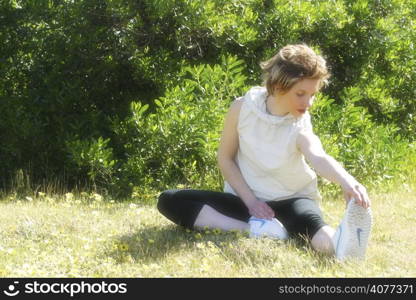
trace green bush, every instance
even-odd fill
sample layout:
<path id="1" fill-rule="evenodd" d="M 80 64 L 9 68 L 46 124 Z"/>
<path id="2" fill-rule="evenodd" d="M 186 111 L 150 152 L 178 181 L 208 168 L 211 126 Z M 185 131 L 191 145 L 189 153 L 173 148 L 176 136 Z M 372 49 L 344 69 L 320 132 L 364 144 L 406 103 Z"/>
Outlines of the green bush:
<path id="1" fill-rule="evenodd" d="M 70 156 L 70 160 L 77 169 L 85 171 L 89 180 L 94 184 L 95 188 L 97 184 L 108 189 L 115 183 L 114 175 L 116 162 L 113 157 L 113 153 L 112 149 L 108 147 L 109 139 L 104 139 L 100 137 L 96 140 L 83 140 L 75 139 L 66 142 L 67 151 Z"/>
<path id="2" fill-rule="evenodd" d="M 316 124 L 328 138 L 328 145 L 339 160 L 360 177 L 370 176 L 379 183 L 384 173 L 393 177 L 392 167 L 401 168 L 400 157 L 406 144 L 415 142 L 416 90 L 415 26 L 416 2 L 412 0 L 336 0 L 332 1 L 240 0 L 164 0 L 82 0 L 78 1 L 7 0 L 0 2 L 0 108 L 2 115 L 0 124 L 0 154 L 1 187 L 7 187 L 19 171 L 28 174 L 35 185 L 51 178 L 61 178 L 70 186 L 80 181 L 92 181 L 105 188 L 124 190 L 137 184 L 166 186 L 175 180 L 199 185 L 214 186 L 221 181 L 211 171 L 217 133 L 212 133 L 202 125 L 196 125 L 198 118 L 216 130 L 225 107 L 212 109 L 207 98 L 218 92 L 228 101 L 244 91 L 244 87 L 259 84 L 260 70 L 257 63 L 268 58 L 287 43 L 305 42 L 317 48 L 327 59 L 333 75 L 324 95 L 333 102 L 334 110 L 325 108 L 327 118 L 333 113 L 348 122 L 355 122 L 352 128 L 342 127 L 352 132 L 343 136 L 335 121 L 326 126 L 316 115 Z M 99 170 L 89 161 L 80 163 L 78 157 L 100 138 L 106 142 L 105 148 L 112 153 L 113 166 L 103 168 L 111 175 L 99 180 L 92 170 Z M 225 57 L 234 57 L 244 66 L 234 78 L 227 78 L 232 88 L 221 87 L 226 72 Z M 181 108 L 182 117 L 171 107 L 182 105 L 182 101 L 193 103 Z M 177 145 L 168 145 L 169 155 L 163 151 L 167 141 L 171 143 L 177 133 Z M 386 142 L 384 151 L 391 154 L 376 154 L 370 149 L 384 149 L 380 141 Z M 361 131 L 371 139 L 366 142 L 354 133 Z M 372 171 L 368 166 L 373 158 L 379 163 Z M 356 149 L 363 147 L 362 151 L 347 152 L 347 144 Z M 351 117 L 342 116 L 336 111 L 351 111 Z M 133 126 L 132 111 L 136 114 L 138 129 Z M 354 163 L 356 159 L 367 166 L 362 170 Z M 240 75 L 245 78 L 245 83 L 233 83 Z M 219 116 L 206 116 L 207 108 Z M 211 78 L 200 78 L 207 72 Z M 73 137 L 81 143 L 77 148 Z"/>
<path id="3" fill-rule="evenodd" d="M 312 108 L 314 128 L 318 136 L 320 137 L 327 152 L 343 164 L 346 169 L 354 176 L 362 182 L 370 186 L 376 186 L 394 177 L 405 177 L 407 166 L 406 158 L 409 153 L 409 142 L 399 134 L 399 129 L 394 124 L 382 125 L 376 123 L 372 119 L 366 108 L 359 105 L 362 96 L 359 88 L 348 88 L 343 91 L 342 96 L 344 104 L 336 104 L 334 100 L 326 96 L 320 96 Z"/>
<path id="4" fill-rule="evenodd" d="M 245 77 L 241 74 L 243 69 L 243 62 L 232 57 L 222 59 L 222 64 L 213 66 L 205 65 L 183 68 L 180 76 L 182 84 L 168 90 L 164 97 L 155 100 L 157 107 L 155 112 L 146 114 L 148 106 L 135 101 L 131 105 L 132 116 L 119 124 L 115 131 L 125 142 L 126 160 L 122 167 L 122 178 L 126 187 L 141 186 L 150 186 L 161 189 L 178 184 L 187 184 L 200 187 L 218 188 L 222 183 L 220 174 L 216 164 L 216 155 L 224 117 L 233 98 L 242 94 L 245 88 Z"/>

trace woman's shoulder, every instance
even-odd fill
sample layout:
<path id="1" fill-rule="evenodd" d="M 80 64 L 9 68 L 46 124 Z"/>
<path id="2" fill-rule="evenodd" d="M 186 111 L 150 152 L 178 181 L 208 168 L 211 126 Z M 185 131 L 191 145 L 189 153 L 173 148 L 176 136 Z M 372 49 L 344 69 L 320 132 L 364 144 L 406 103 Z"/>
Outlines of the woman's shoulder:
<path id="1" fill-rule="evenodd" d="M 233 100 L 230 105 L 227 114 L 227 118 L 232 118 L 236 120 L 238 120 L 242 105 L 243 105 L 244 101 L 243 97 L 238 97 Z"/>
<path id="2" fill-rule="evenodd" d="M 239 97 L 235 98 L 232 102 L 232 105 L 242 105 L 243 102 L 244 104 L 244 99 L 245 101 L 244 97 Z"/>
<path id="3" fill-rule="evenodd" d="M 245 96 L 241 96 L 237 97 L 231 102 L 229 110 L 235 112 L 239 113 L 244 103 L 247 103 L 247 100 Z"/>
<path id="4" fill-rule="evenodd" d="M 229 110 L 229 114 L 234 115 L 239 118 L 243 118 L 244 119 L 250 115 L 250 112 L 254 112 L 256 114 L 261 114 L 261 102 L 259 98 L 264 97 L 265 87 L 254 86 L 249 89 L 244 95 L 236 98 L 232 101 Z"/>
<path id="5" fill-rule="evenodd" d="M 264 98 L 265 87 L 255 86 L 253 87 L 252 87 L 242 96 L 235 98 L 231 106 L 238 108 L 240 108 L 245 104 L 249 104 L 252 106 L 256 106 L 257 103 L 260 98 Z"/>
<path id="6" fill-rule="evenodd" d="M 240 110 L 242 105 L 243 105 L 244 101 L 244 97 L 240 97 L 236 98 L 231 102 L 230 109 L 235 110 Z"/>

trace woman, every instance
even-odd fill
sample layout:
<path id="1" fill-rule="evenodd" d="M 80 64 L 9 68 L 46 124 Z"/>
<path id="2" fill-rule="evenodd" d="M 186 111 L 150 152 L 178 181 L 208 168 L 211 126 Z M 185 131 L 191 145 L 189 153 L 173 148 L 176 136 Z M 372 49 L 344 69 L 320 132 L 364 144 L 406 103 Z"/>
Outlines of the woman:
<path id="1" fill-rule="evenodd" d="M 313 104 L 316 93 L 326 84 L 329 77 L 325 60 L 306 45 L 286 45 L 271 59 L 261 64 L 264 74 L 264 87 L 253 87 L 243 96 L 233 102 L 226 116 L 218 153 L 218 163 L 225 180 L 223 192 L 192 190 L 167 190 L 159 196 L 158 207 L 159 211 L 172 221 L 188 228 L 212 227 L 227 230 L 240 230 L 247 231 L 251 237 L 266 236 L 283 239 L 299 234 L 304 235 L 309 239 L 313 248 L 322 253 L 335 254 L 340 260 L 349 257 L 364 258 L 372 222 L 370 200 L 364 187 L 356 180 L 334 159 L 325 152 L 319 139 L 313 131 L 308 110 Z M 305 158 L 317 173 L 335 183 L 340 184 L 347 202 L 347 207 L 344 218 L 336 231 L 324 222 L 318 203 L 320 196 L 317 186 L 317 178 L 315 172 L 305 163 Z"/>

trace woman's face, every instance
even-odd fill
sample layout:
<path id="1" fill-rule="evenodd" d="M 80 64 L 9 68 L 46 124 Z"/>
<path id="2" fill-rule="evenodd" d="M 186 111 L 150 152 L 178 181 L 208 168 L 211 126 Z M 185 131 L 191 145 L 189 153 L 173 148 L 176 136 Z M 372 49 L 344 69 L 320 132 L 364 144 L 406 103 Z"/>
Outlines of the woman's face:
<path id="1" fill-rule="evenodd" d="M 320 79 L 303 79 L 296 83 L 288 92 L 282 93 L 277 90 L 275 97 L 277 102 L 280 109 L 283 114 L 290 113 L 295 117 L 299 117 L 303 115 L 312 105 L 316 94 L 320 88 Z"/>

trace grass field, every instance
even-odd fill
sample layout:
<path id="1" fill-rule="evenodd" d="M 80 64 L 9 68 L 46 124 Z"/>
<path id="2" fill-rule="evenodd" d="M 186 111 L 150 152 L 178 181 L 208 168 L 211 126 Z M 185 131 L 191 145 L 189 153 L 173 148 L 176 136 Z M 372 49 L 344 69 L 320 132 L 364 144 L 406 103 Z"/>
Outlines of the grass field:
<path id="1" fill-rule="evenodd" d="M 329 257 L 318 255 L 307 244 L 297 240 L 282 242 L 269 239 L 253 240 L 238 232 L 222 232 L 217 230 L 189 231 L 176 226 L 159 214 L 154 205 L 142 205 L 131 202 L 104 201 L 100 195 L 83 193 L 79 195 L 67 194 L 62 196 L 40 195 L 36 198 L 28 197 L 5 196 L 0 202 L 0 277 L 7 277 L 416 277 L 416 245 L 414 238 L 416 219 L 414 211 L 416 200 L 414 189 L 408 186 L 400 186 L 395 193 L 370 193 L 373 204 L 374 225 L 366 262 L 351 261 L 340 263 Z M 333 226 L 337 225 L 343 213 L 344 205 L 341 199 L 324 199 L 321 205 L 327 222 Z"/>

